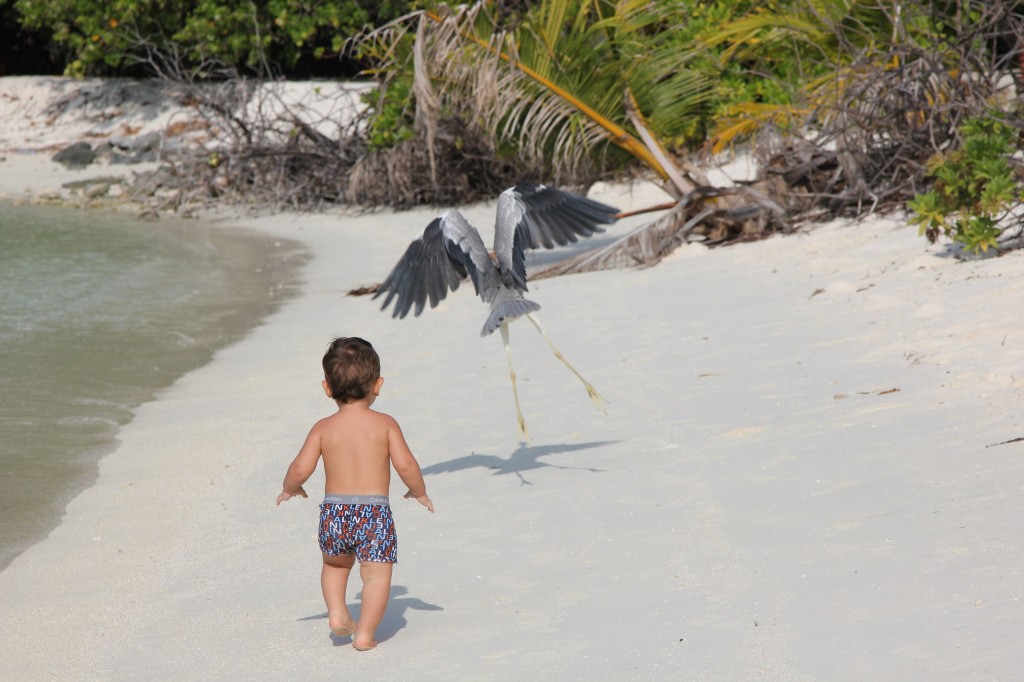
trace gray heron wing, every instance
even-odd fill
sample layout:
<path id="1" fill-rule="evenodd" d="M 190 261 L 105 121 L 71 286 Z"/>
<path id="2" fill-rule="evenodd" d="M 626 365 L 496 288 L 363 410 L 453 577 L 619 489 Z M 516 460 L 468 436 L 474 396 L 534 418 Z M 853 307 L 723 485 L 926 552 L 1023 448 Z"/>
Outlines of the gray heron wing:
<path id="1" fill-rule="evenodd" d="M 470 277 L 478 294 L 482 291 L 485 273 L 494 265 L 476 229 L 457 211 L 451 210 L 434 219 L 408 247 L 406 251 L 378 289 L 373 298 L 386 294 L 381 310 L 386 309 L 394 300 L 393 317 L 404 318 L 412 309 L 417 317 L 428 304 L 432 308 L 447 296 L 448 292 L 456 290 L 464 278 Z"/>
<path id="2" fill-rule="evenodd" d="M 577 241 L 581 237 L 588 237 L 595 233 L 604 231 L 601 225 L 614 223 L 617 219 L 618 209 L 580 195 L 533 183 L 520 183 L 499 195 L 496 218 L 494 250 L 497 260 L 503 268 L 512 272 L 524 289 L 526 277 L 524 251 L 541 247 L 552 248 Z"/>

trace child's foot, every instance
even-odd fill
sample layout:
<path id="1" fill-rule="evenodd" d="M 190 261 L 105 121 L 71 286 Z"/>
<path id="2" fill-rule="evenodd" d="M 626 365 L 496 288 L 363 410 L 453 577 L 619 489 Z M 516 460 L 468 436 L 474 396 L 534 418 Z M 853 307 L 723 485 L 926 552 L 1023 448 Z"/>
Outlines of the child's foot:
<path id="1" fill-rule="evenodd" d="M 350 636 L 354 634 L 355 629 L 354 621 L 347 624 L 339 621 L 335 622 L 329 621 L 329 625 L 331 633 L 340 637 Z"/>
<path id="2" fill-rule="evenodd" d="M 369 643 L 359 642 L 358 640 L 353 642 L 353 646 L 356 650 L 361 651 L 367 651 L 372 649 L 377 646 L 377 641 L 370 641 Z"/>

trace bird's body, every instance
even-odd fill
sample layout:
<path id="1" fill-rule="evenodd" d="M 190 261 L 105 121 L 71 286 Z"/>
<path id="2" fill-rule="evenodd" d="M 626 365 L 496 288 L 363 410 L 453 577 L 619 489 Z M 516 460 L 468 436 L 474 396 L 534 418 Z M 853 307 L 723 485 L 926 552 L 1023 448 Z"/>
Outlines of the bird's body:
<path id="1" fill-rule="evenodd" d="M 595 404 L 601 407 L 600 396 L 568 363 L 547 338 L 533 314 L 541 308 L 538 304 L 525 298 L 527 283 L 524 249 L 563 245 L 602 231 L 601 225 L 614 222 L 619 210 L 581 196 L 541 185 L 522 183 L 501 193 L 497 205 L 493 255 L 487 251 L 478 231 L 456 210 L 449 210 L 433 220 L 409 247 L 373 297 L 386 294 L 382 309 L 394 302 L 393 317 L 403 318 L 412 310 L 418 316 L 428 304 L 433 308 L 467 277 L 471 279 L 477 293 L 491 309 L 481 331 L 481 337 L 500 329 L 508 357 L 521 434 L 529 439 L 519 405 L 508 342 L 508 323 L 525 315 L 542 334 L 556 356 L 582 380 Z"/>

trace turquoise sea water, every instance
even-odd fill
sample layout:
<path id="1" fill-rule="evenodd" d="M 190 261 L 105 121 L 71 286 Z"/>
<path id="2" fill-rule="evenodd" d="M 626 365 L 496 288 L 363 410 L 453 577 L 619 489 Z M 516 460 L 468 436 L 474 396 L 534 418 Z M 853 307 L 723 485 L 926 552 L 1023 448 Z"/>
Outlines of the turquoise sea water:
<path id="1" fill-rule="evenodd" d="M 142 221 L 132 215 L 51 207 L 19 206 L 0 202 L 0 568 L 6 566 L 17 554 L 56 525 L 67 501 L 75 492 L 95 479 L 97 459 L 114 445 L 117 429 L 131 419 L 133 410 L 183 374 L 206 363 L 217 349 L 237 340 L 288 297 L 304 257 L 298 245 L 240 231 L 210 229 L 194 221 Z"/>

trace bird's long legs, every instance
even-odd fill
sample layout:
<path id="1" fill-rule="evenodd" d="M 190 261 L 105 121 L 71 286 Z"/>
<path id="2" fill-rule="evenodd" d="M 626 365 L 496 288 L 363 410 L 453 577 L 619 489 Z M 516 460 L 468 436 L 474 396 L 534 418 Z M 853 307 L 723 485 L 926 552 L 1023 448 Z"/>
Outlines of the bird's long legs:
<path id="1" fill-rule="evenodd" d="M 542 336 L 552 351 L 556 358 L 562 362 L 584 385 L 591 400 L 600 411 L 605 412 L 606 401 L 589 382 L 585 380 L 575 368 L 571 365 L 557 348 L 552 343 L 543 330 L 539 322 L 532 313 L 527 313 L 526 316 Z M 507 348 L 507 338 L 506 340 L 506 350 Z"/>
<path id="2" fill-rule="evenodd" d="M 503 322 L 500 326 L 500 330 L 504 346 L 508 360 L 509 370 L 517 414 L 518 425 L 523 442 L 530 443 L 530 437 L 520 407 L 518 396 L 515 371 L 513 367 L 509 341 L 509 334 L 507 322 Z"/>

